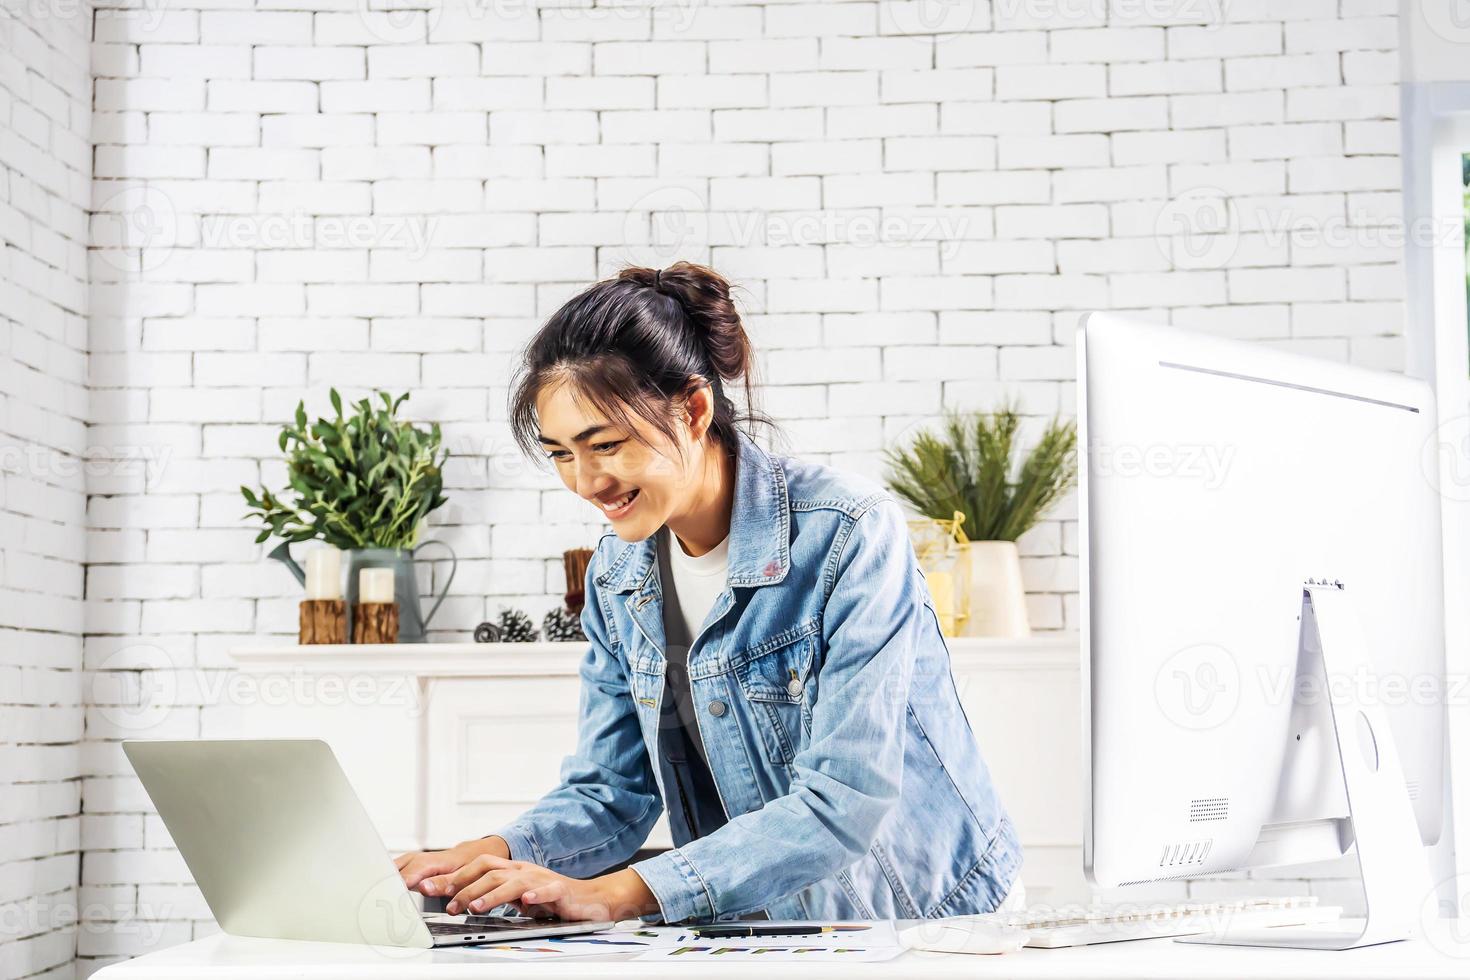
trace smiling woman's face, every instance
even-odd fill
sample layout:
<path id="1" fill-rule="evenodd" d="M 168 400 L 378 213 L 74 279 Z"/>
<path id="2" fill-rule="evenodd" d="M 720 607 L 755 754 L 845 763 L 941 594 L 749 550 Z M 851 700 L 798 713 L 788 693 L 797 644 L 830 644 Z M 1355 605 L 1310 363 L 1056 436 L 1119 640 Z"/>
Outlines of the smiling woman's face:
<path id="1" fill-rule="evenodd" d="M 561 382 L 545 386 L 535 400 L 541 445 L 566 486 L 600 510 L 610 520 L 617 537 L 629 542 L 647 539 L 672 517 L 686 508 L 701 472 L 701 442 L 707 423 L 700 425 L 700 404 L 691 405 L 695 418 L 682 417 L 675 420 L 676 441 L 645 421 L 634 417 L 629 427 L 610 420 L 586 399 L 579 398 L 568 383 Z"/>

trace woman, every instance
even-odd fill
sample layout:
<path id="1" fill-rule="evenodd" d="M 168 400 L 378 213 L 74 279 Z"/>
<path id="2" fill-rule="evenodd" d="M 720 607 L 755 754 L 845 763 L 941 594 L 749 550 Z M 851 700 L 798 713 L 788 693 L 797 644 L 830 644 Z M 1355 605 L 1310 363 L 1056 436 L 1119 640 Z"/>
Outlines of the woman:
<path id="1" fill-rule="evenodd" d="M 1006 899 L 1021 860 L 1020 848 L 960 706 L 939 626 L 897 503 L 875 485 L 824 467 L 768 455 L 748 436 L 724 385 L 743 380 L 749 402 L 752 352 L 724 279 L 709 269 L 681 262 L 665 270 L 629 269 L 580 293 L 557 312 L 530 343 L 512 400 L 511 425 L 524 451 L 545 453 L 567 487 L 600 509 L 611 523 L 588 568 L 582 626 L 591 646 L 583 662 L 579 746 L 563 765 L 562 784 L 511 825 L 446 851 L 404 854 L 396 862 L 407 886 L 448 900 L 448 912 L 483 912 L 509 902 L 528 912 L 582 920 L 659 913 L 666 922 L 769 916 L 773 919 L 919 918 L 991 911 Z M 666 805 L 675 849 L 614 872 L 633 855 Z"/>

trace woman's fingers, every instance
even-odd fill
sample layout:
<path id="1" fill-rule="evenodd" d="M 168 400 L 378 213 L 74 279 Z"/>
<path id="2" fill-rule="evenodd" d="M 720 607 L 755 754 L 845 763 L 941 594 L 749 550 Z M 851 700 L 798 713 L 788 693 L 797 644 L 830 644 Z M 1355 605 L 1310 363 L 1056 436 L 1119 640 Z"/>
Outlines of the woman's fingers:
<path id="1" fill-rule="evenodd" d="M 559 917 L 557 907 L 553 904 L 528 903 L 523 896 L 522 902 L 518 903 L 523 915 L 534 918 L 550 918 Z"/>
<path id="2" fill-rule="evenodd" d="M 565 896 L 565 886 L 563 882 L 554 880 L 532 886 L 525 891 L 521 897 L 522 904 L 529 903 L 541 907 L 553 906 Z"/>
<path id="3" fill-rule="evenodd" d="M 489 871 L 509 871 L 537 867 L 517 861 L 513 861 L 494 855 L 480 855 L 459 868 L 446 868 L 433 873 L 441 876 L 425 882 L 425 886 L 434 890 L 422 890 L 425 895 L 451 895 L 468 883 Z"/>
<path id="4" fill-rule="evenodd" d="M 424 882 L 423 893 L 427 895 L 452 895 L 467 884 L 488 872 L 514 870 L 522 866 L 520 862 L 514 862 L 492 855 L 481 855 L 461 866 L 444 868 L 430 873 L 437 876 Z"/>
<path id="5" fill-rule="evenodd" d="M 460 888 L 449 901 L 446 909 L 451 915 L 462 912 L 483 913 L 502 904 L 516 901 L 525 885 L 513 872 L 497 870 L 490 872 Z M 496 898 L 503 891 L 515 892 L 510 897 Z"/>
<path id="6" fill-rule="evenodd" d="M 470 874 L 465 876 L 463 868 L 461 872 L 435 879 L 432 892 L 425 891 L 426 894 L 436 894 L 452 899 L 447 910 L 453 915 L 462 910 L 467 901 L 460 901 L 458 910 L 453 907 L 453 899 L 457 899 L 461 893 L 482 881 L 489 887 L 503 880 L 507 872 L 498 870 L 486 872 L 480 875 Z"/>
<path id="7" fill-rule="evenodd" d="M 410 852 L 399 856 L 394 862 L 407 887 L 412 888 L 425 875 L 435 873 L 433 855 L 422 852 Z"/>
<path id="8" fill-rule="evenodd" d="M 518 902 L 530 884 L 524 876 L 518 875 L 506 878 L 503 872 L 494 872 L 468 886 L 450 902 L 451 915 L 456 905 L 470 912 L 479 914 L 504 904 Z M 494 875 L 500 879 L 494 882 L 487 881 Z"/>
<path id="9" fill-rule="evenodd" d="M 485 854 L 475 859 L 484 863 L 484 867 L 492 869 L 515 869 L 529 867 L 534 867 L 523 862 L 511 860 L 494 854 Z"/>
<path id="10" fill-rule="evenodd" d="M 476 868 L 474 861 L 462 866 L 437 869 L 427 872 L 418 889 L 425 895 L 452 895 L 464 882 L 456 882 L 456 877 L 469 875 L 463 879 L 467 882 L 482 872 Z"/>
<path id="11" fill-rule="evenodd" d="M 399 866 L 400 875 L 408 888 L 420 887 L 423 882 L 432 876 L 445 874 L 458 870 L 460 866 L 457 860 L 446 853 L 419 853 L 407 855 L 409 859 L 405 864 Z M 434 894 L 426 890 L 423 894 Z"/>

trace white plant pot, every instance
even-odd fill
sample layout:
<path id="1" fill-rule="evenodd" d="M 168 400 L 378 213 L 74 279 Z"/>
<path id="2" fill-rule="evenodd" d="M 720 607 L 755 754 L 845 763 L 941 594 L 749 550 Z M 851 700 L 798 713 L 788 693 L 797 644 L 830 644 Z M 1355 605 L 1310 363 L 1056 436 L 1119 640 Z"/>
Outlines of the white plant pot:
<path id="1" fill-rule="evenodd" d="M 968 544 L 970 563 L 970 614 L 963 634 L 978 637 L 1024 638 L 1031 635 L 1017 546 L 1013 541 L 973 541 Z"/>

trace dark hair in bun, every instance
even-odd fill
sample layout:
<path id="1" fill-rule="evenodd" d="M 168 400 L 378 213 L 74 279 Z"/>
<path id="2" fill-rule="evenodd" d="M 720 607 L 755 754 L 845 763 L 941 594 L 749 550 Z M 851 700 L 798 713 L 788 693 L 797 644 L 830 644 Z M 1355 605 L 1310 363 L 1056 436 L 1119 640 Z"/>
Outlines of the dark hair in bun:
<path id="1" fill-rule="evenodd" d="M 709 433 L 731 451 L 735 450 L 739 425 L 767 421 L 753 410 L 753 353 L 725 278 L 707 267 L 681 261 L 663 270 L 631 267 L 586 289 L 559 308 L 527 345 L 511 398 L 509 419 L 516 442 L 528 456 L 539 450 L 539 428 L 535 411 L 536 396 L 549 381 L 566 380 L 612 421 L 632 430 L 632 415 L 643 419 L 673 439 L 674 417 L 669 404 L 707 382 L 713 394 L 714 416 Z M 741 382 L 748 410 L 741 412 L 727 395 L 726 384 Z"/>

